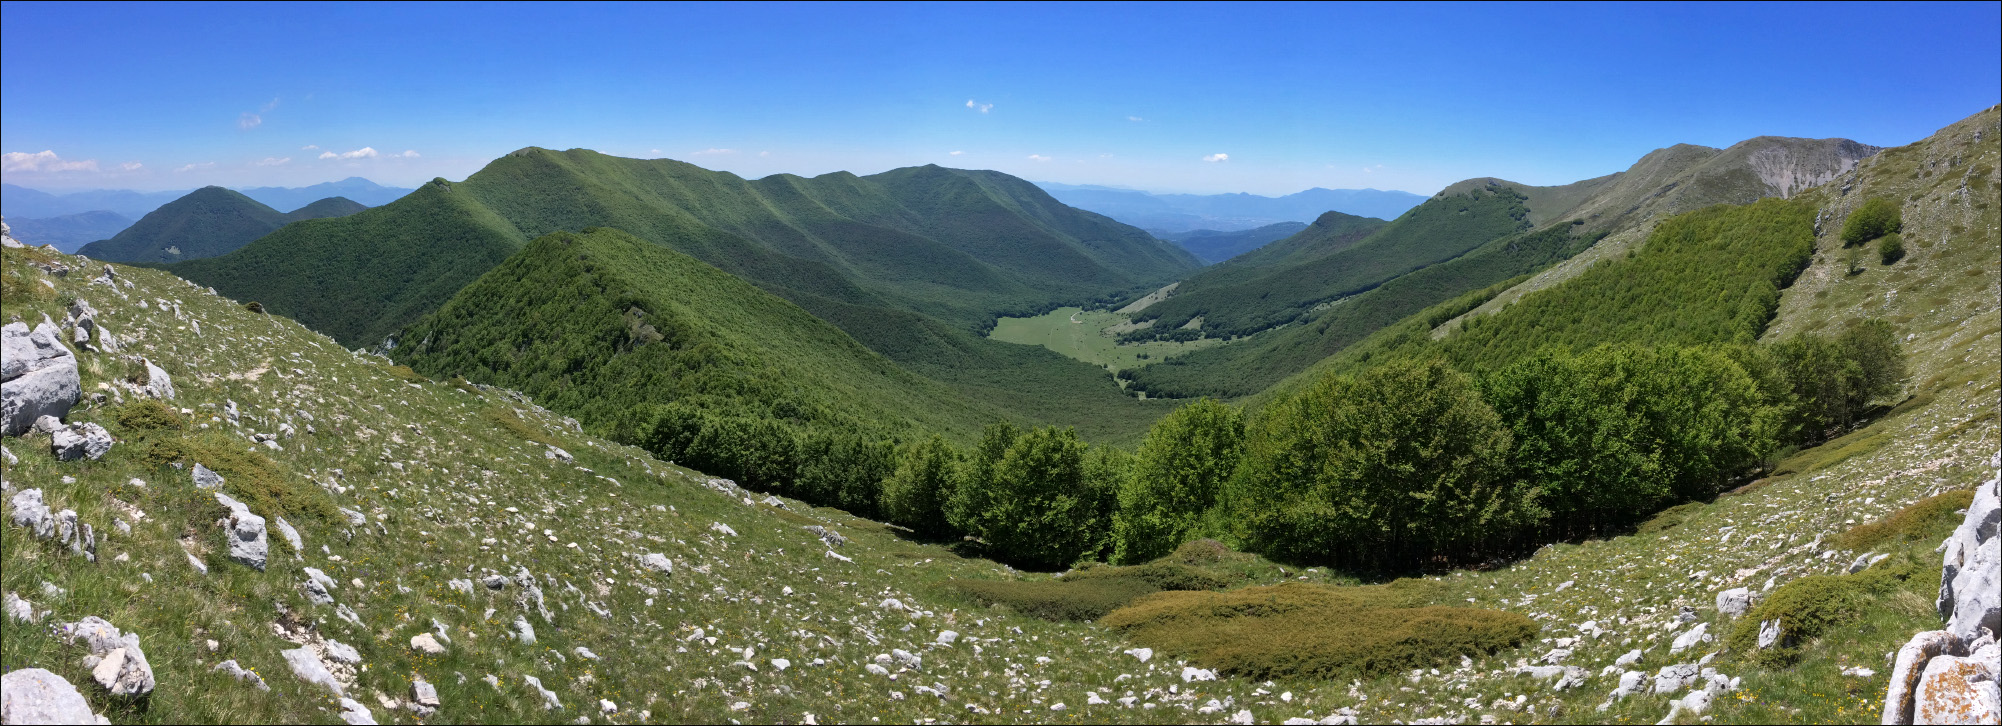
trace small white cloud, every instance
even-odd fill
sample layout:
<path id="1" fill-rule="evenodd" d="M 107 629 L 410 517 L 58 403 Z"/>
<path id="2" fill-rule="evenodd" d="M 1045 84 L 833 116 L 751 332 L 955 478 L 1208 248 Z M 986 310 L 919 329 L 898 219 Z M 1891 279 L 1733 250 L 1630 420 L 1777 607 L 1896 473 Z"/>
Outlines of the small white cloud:
<path id="1" fill-rule="evenodd" d="M 705 155 L 721 155 L 738 153 L 736 150 L 727 148 L 709 148 L 700 151 L 692 152 L 692 155 L 702 156 Z"/>
<path id="2" fill-rule="evenodd" d="M 136 162 L 128 162 L 120 164 L 118 168 L 122 171 L 129 172 L 137 171 L 143 168 L 144 164 L 134 161 Z"/>
<path id="3" fill-rule="evenodd" d="M 175 170 L 176 173 L 186 172 L 201 169 L 211 168 L 215 166 L 215 162 L 211 161 L 210 162 L 192 163 L 185 165 Z"/>
<path id="4" fill-rule="evenodd" d="M 650 149 L 648 153 L 652 155 L 658 155 L 662 154 L 662 150 L 655 148 L 657 149 Z"/>
<path id="5" fill-rule="evenodd" d="M 267 157 L 259 161 L 253 163 L 254 166 L 261 166 L 265 167 L 282 165 L 291 162 L 291 157 Z"/>
<path id="6" fill-rule="evenodd" d="M 318 150 L 321 148 L 316 145 L 312 144 L 307 144 L 309 145 L 302 146 L 300 150 L 305 151 Z"/>
<path id="7" fill-rule="evenodd" d="M 1141 117 L 1135 116 L 1128 116 L 1127 120 L 1131 122 L 1142 122 L 1145 120 Z"/>
<path id="8" fill-rule="evenodd" d="M 767 151 L 760 151 L 759 154 L 760 157 L 769 157 L 771 152 Z"/>
<path id="9" fill-rule="evenodd" d="M 253 113 L 245 112 L 240 116 L 238 124 L 241 130 L 249 130 L 261 125 L 262 121 L 260 115 Z"/>
<path id="10" fill-rule="evenodd" d="M 1113 158 L 1115 154 L 1109 153 L 1100 153 L 1098 158 Z"/>
<path id="11" fill-rule="evenodd" d="M 969 99 L 965 105 L 968 109 L 973 109 L 983 114 L 989 113 L 994 106 L 992 103 L 977 103 L 974 99 Z"/>
<path id="12" fill-rule="evenodd" d="M 380 156 L 379 152 L 371 147 L 363 147 L 363 148 L 337 154 L 338 158 L 347 159 L 376 158 Z M 320 158 L 330 158 L 328 154 L 322 154 Z"/>
<path id="13" fill-rule="evenodd" d="M 1206 162 L 1227 162 L 1229 159 L 1229 155 L 1225 153 L 1216 153 L 1202 157 L 1202 160 Z"/>
<path id="14" fill-rule="evenodd" d="M 1052 160 L 1052 157 L 1036 154 L 1030 154 L 1027 158 L 1034 161 L 1041 162 L 1047 162 Z"/>
<path id="15" fill-rule="evenodd" d="M 52 149 L 36 153 L 10 152 L 0 155 L 0 169 L 9 172 L 52 172 L 75 171 L 99 171 L 97 160 L 63 161 Z"/>
<path id="16" fill-rule="evenodd" d="M 955 150 L 948 153 L 951 156 L 960 156 L 966 153 L 960 150 Z"/>
<path id="17" fill-rule="evenodd" d="M 420 154 L 414 150 L 407 150 L 400 155 L 403 158 L 419 158 Z M 398 155 L 391 155 L 394 156 L 400 156 Z"/>
<path id="18" fill-rule="evenodd" d="M 339 155 L 331 151 L 327 151 L 320 154 L 317 158 L 323 160 L 339 158 Z"/>
<path id="19" fill-rule="evenodd" d="M 272 100 L 261 107 L 259 113 L 268 113 L 278 107 L 280 103 L 280 98 L 273 98 Z"/>

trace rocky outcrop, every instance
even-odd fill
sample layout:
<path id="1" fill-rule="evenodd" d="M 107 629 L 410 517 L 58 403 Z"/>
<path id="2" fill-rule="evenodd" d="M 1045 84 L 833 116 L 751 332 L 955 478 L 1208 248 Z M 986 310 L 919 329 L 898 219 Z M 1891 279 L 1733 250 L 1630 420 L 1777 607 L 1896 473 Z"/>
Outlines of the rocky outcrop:
<path id="1" fill-rule="evenodd" d="M 73 461 L 81 459 L 97 460 L 101 458 L 112 448 L 114 440 L 106 429 L 96 423 L 76 423 L 51 433 L 51 449 L 56 459 L 60 461 Z"/>
<path id="2" fill-rule="evenodd" d="M 42 416 L 64 417 L 79 399 L 81 388 L 77 359 L 63 343 L 60 330 L 52 323 L 44 322 L 31 331 L 25 323 L 15 322 L 0 327 L 0 435 L 17 436 L 28 430 Z"/>
<path id="3" fill-rule="evenodd" d="M 41 668 L 27 668 L 10 672 L 0 679 L 0 721 L 9 724 L 91 724 L 108 722 L 92 713 L 89 704 L 76 688 L 60 676 Z"/>
<path id="4" fill-rule="evenodd" d="M 1886 696 L 1881 722 L 1887 724 L 1977 723 L 2002 724 L 2002 649 L 1997 646 L 1996 631 L 2002 628 L 1998 603 L 2002 603 L 2002 556 L 1998 555 L 1997 527 L 2002 524 L 2002 476 L 1981 484 L 1958 529 L 1943 544 L 1942 584 L 1937 605 L 1946 629 L 1918 633 L 1898 652 Z"/>
<path id="5" fill-rule="evenodd" d="M 62 626 L 72 642 L 81 642 L 89 647 L 90 655 L 85 662 L 91 670 L 93 680 L 113 696 L 130 697 L 141 697 L 151 693 L 156 685 L 154 674 L 135 634 L 123 632 L 103 619 L 92 616 Z"/>
<path id="6" fill-rule="evenodd" d="M 266 568 L 269 554 L 269 544 L 265 519 L 250 512 L 247 506 L 217 491 L 214 495 L 217 501 L 230 510 L 230 517 L 218 523 L 227 531 L 229 555 L 232 560 L 261 571 Z"/>

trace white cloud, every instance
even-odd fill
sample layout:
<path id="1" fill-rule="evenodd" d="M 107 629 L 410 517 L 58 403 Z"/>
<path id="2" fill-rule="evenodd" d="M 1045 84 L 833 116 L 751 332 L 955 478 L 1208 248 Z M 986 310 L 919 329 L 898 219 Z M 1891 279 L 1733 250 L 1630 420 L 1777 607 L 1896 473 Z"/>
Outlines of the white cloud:
<path id="1" fill-rule="evenodd" d="M 280 99 L 274 97 L 271 101 L 263 105 L 260 109 L 259 113 L 268 113 L 278 107 Z"/>
<path id="2" fill-rule="evenodd" d="M 303 146 L 299 149 L 303 151 L 319 150 L 321 148 L 316 145 L 312 144 L 307 145 Z"/>
<path id="3" fill-rule="evenodd" d="M 253 163 L 254 166 L 276 166 L 285 164 L 291 162 L 291 157 L 267 157 L 259 161 Z"/>
<path id="4" fill-rule="evenodd" d="M 9 172 L 52 172 L 75 171 L 99 171 L 98 163 L 95 159 L 78 161 L 63 161 L 52 149 L 36 153 L 10 152 L 0 155 L 0 169 Z"/>
<path id="5" fill-rule="evenodd" d="M 185 165 L 175 170 L 176 173 L 186 172 L 201 169 L 211 168 L 215 166 L 215 162 L 211 161 L 210 162 L 192 163 Z"/>
<path id="6" fill-rule="evenodd" d="M 959 150 L 956 150 L 949 152 L 949 155 L 954 156 L 959 156 L 964 154 L 965 152 Z"/>
<path id="7" fill-rule="evenodd" d="M 261 125 L 262 121 L 260 115 L 253 113 L 245 112 L 239 118 L 238 125 L 241 130 L 249 130 Z"/>
<path id="8" fill-rule="evenodd" d="M 734 149 L 724 148 L 710 148 L 699 151 L 692 152 L 692 155 L 700 156 L 709 155 L 717 155 L 734 154 L 738 152 Z"/>
<path id="9" fill-rule="evenodd" d="M 759 154 L 760 157 L 769 157 L 771 152 L 767 151 L 760 151 Z"/>
<path id="10" fill-rule="evenodd" d="M 407 150 L 399 155 L 392 154 L 391 157 L 399 156 L 402 158 L 419 158 L 420 154 L 414 150 Z"/>
<path id="11" fill-rule="evenodd" d="M 1201 159 L 1206 162 L 1227 162 L 1229 159 L 1229 155 L 1225 153 L 1217 153 L 1205 156 Z"/>
<path id="12" fill-rule="evenodd" d="M 978 103 L 974 100 L 968 99 L 965 105 L 967 108 L 975 110 L 983 114 L 989 113 L 994 106 L 992 103 Z"/>
<path id="13" fill-rule="evenodd" d="M 1145 120 L 1141 117 L 1135 116 L 1128 116 L 1127 120 L 1131 122 L 1142 122 Z"/>
<path id="14" fill-rule="evenodd" d="M 382 155 L 370 146 L 351 151 L 338 153 L 330 151 L 323 152 L 317 158 L 322 160 L 333 159 L 353 159 L 376 158 Z M 397 155 L 391 154 L 392 159 Z"/>
<path id="15" fill-rule="evenodd" d="M 650 149 L 648 153 L 652 155 L 656 155 L 657 156 L 663 153 L 661 150 L 656 148 L 657 149 Z"/>
<path id="16" fill-rule="evenodd" d="M 118 168 L 122 171 L 129 172 L 137 171 L 143 168 L 144 164 L 134 161 L 136 162 L 128 162 L 120 164 Z"/>
<path id="17" fill-rule="evenodd" d="M 1041 162 L 1047 162 L 1053 159 L 1050 157 L 1038 154 L 1030 154 L 1027 158 L 1034 161 Z"/>

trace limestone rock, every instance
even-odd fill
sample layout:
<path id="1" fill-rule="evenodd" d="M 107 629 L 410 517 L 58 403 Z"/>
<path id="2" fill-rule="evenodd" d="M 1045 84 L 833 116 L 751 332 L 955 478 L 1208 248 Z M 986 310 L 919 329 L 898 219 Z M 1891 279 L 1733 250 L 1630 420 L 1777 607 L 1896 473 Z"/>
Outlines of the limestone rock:
<path id="1" fill-rule="evenodd" d="M 280 516 L 274 518 L 274 522 L 280 534 L 292 549 L 294 553 L 295 559 L 299 559 L 303 548 L 303 543 L 298 531 Z"/>
<path id="2" fill-rule="evenodd" d="M 341 698 L 339 702 L 342 710 L 339 717 L 346 723 L 352 726 L 372 726 L 378 723 L 366 707 L 358 702 L 348 698 Z"/>
<path id="3" fill-rule="evenodd" d="M 1670 653 L 1678 653 L 1700 644 L 1706 640 L 1707 623 L 1701 623 L 1690 630 L 1676 637 L 1671 645 Z"/>
<path id="4" fill-rule="evenodd" d="M 1781 644 L 1783 636 L 1781 621 L 1776 618 L 1761 622 L 1758 633 L 1757 648 L 1762 649 L 1771 648 Z"/>
<path id="5" fill-rule="evenodd" d="M 28 489 L 17 493 L 10 499 L 13 508 L 12 519 L 14 524 L 27 528 L 36 538 L 47 539 L 56 535 L 56 521 L 50 509 L 43 502 L 43 492 L 39 489 Z"/>
<path id="6" fill-rule="evenodd" d="M 437 655 L 445 653 L 445 649 L 431 633 L 422 633 L 411 638 L 409 642 L 412 650 L 428 655 Z"/>
<path id="7" fill-rule="evenodd" d="M 1946 630 L 1956 636 L 1965 645 L 1971 645 L 1983 627 L 1994 633 L 2002 634 L 2002 550 L 2002 545 L 1996 541 L 1998 529 L 2002 529 L 2002 497 L 1998 497 L 1998 479 L 1990 479 L 1979 487 L 1962 523 L 1948 540 L 1942 571 L 1943 580 L 1939 604 L 1942 617 L 1947 620 Z"/>
<path id="8" fill-rule="evenodd" d="M 265 519 L 250 512 L 247 506 L 218 491 L 214 495 L 216 500 L 230 510 L 230 515 L 226 521 L 229 555 L 232 560 L 261 571 L 266 568 L 269 552 L 269 544 Z"/>
<path id="9" fill-rule="evenodd" d="M 113 444 L 113 439 L 107 430 L 95 423 L 80 423 L 53 432 L 51 439 L 52 454 L 60 461 L 72 461 L 83 459 L 98 460 L 110 450 Z"/>
<path id="10" fill-rule="evenodd" d="M 1995 653 L 1991 646 L 1986 661 L 1978 654 L 1972 657 L 1938 656 L 1928 662 L 1919 683 L 1915 700 L 1913 724 L 1993 724 L 2002 719 L 2002 692 L 1997 691 Z"/>
<path id="11" fill-rule="evenodd" d="M 1716 606 L 1719 612 L 1734 617 L 1739 617 L 1749 610 L 1751 602 L 1750 592 L 1748 588 L 1740 587 L 1723 591 L 1718 594 L 1716 600 Z"/>
<path id="12" fill-rule="evenodd" d="M 192 479 L 195 486 L 200 489 L 209 490 L 219 489 L 224 483 L 224 478 L 198 462 L 193 465 Z"/>
<path id="13" fill-rule="evenodd" d="M 1698 667 L 1692 664 L 1678 664 L 1660 668 L 1653 680 L 1652 693 L 1665 694 L 1678 692 L 1699 679 Z"/>
<path id="14" fill-rule="evenodd" d="M 1929 661 L 1935 657 L 1952 652 L 1959 644 L 1947 631 L 1925 631 L 1917 634 L 1898 651 L 1888 687 L 1881 721 L 1885 724 L 1911 724 L 1913 718 L 1914 700 L 1920 680 Z"/>
<path id="15" fill-rule="evenodd" d="M 90 724 L 99 722 L 83 695 L 64 678 L 42 668 L 25 668 L 6 673 L 0 680 L 0 721 L 9 724 Z"/>
<path id="16" fill-rule="evenodd" d="M 647 569 L 667 574 L 672 574 L 673 566 L 671 561 L 664 555 L 657 553 L 649 553 L 640 558 L 641 566 Z"/>
<path id="17" fill-rule="evenodd" d="M 144 363 L 148 375 L 145 390 L 147 395 L 164 400 L 174 400 L 176 393 L 170 377 L 168 373 L 148 360 Z"/>
<path id="18" fill-rule="evenodd" d="M 281 654 L 296 677 L 305 682 L 325 687 L 336 696 L 343 695 L 343 688 L 311 648 L 302 647 L 297 649 L 282 651 Z"/>
<path id="19" fill-rule="evenodd" d="M 45 416 L 64 417 L 81 397 L 81 385 L 77 359 L 61 341 L 60 330 L 46 321 L 31 331 L 25 323 L 15 322 L 0 327 L 0 435 L 16 436 L 28 430 L 38 418 Z"/>
<path id="20" fill-rule="evenodd" d="M 138 697 L 151 693 L 155 686 L 155 677 L 135 633 L 124 633 L 107 621 L 94 616 L 89 616 L 80 621 L 63 625 L 63 629 L 72 643 L 81 642 L 87 646 L 91 656 L 99 658 L 92 671 L 93 680 L 113 695 L 125 697 Z"/>
<path id="21" fill-rule="evenodd" d="M 256 673 L 243 668 L 233 659 L 218 664 L 210 670 L 221 671 L 238 679 L 252 684 L 261 691 L 270 691 L 270 686 Z"/>

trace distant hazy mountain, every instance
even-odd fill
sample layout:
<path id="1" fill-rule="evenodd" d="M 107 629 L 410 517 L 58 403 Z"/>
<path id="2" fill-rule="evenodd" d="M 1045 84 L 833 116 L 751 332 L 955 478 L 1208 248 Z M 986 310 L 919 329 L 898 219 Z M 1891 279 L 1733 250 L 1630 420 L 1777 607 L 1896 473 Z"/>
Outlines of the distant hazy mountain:
<path id="1" fill-rule="evenodd" d="M 383 186 L 361 177 L 350 177 L 344 180 L 297 188 L 265 187 L 239 189 L 241 193 L 270 207 L 281 210 L 294 210 L 316 201 L 334 197 L 341 197 L 368 207 L 383 206 L 409 193 L 412 189 Z"/>
<path id="2" fill-rule="evenodd" d="M 1051 196 L 1071 206 L 1103 214 L 1130 225 L 1171 233 L 1204 229 L 1220 231 L 1249 230 L 1281 222 L 1311 223 L 1326 211 L 1383 219 L 1394 219 L 1427 198 L 1403 191 L 1311 189 L 1277 198 L 1240 193 L 1215 195 L 1155 194 L 1143 191 L 1091 185 L 1073 185 L 1037 182 Z"/>
<path id="3" fill-rule="evenodd" d="M 54 194 L 9 184 L 0 185 L 0 214 L 10 218 L 49 218 L 94 211 L 109 211 L 133 219 L 140 218 L 162 205 L 184 196 L 188 191 L 142 192 L 127 190 L 92 190 Z"/>
<path id="4" fill-rule="evenodd" d="M 112 237 L 85 245 L 79 252 L 91 257 L 112 261 L 150 263 L 198 259 L 225 254 L 294 221 L 351 215 L 368 207 L 343 198 L 329 198 L 308 204 L 289 214 L 280 212 L 240 193 L 212 185 L 194 191 L 157 209 Z"/>
<path id="5" fill-rule="evenodd" d="M 131 219 L 141 218 L 162 206 L 188 194 L 190 190 L 155 192 L 140 192 L 128 190 L 95 190 L 53 193 L 6 184 L 0 187 L 0 211 L 14 224 L 13 218 L 49 218 L 92 211 L 110 211 Z M 244 195 L 276 210 L 294 210 L 321 199 L 343 197 L 369 207 L 386 204 L 409 193 L 412 189 L 381 186 L 361 177 L 352 177 L 336 182 L 328 182 L 300 188 L 262 187 L 237 190 Z"/>
<path id="6" fill-rule="evenodd" d="M 1207 263 L 1215 264 L 1259 248 L 1271 242 L 1291 236 L 1307 228 L 1308 224 L 1297 222 L 1282 222 L 1248 230 L 1226 231 L 1203 229 L 1175 232 L 1151 230 L 1158 237 L 1178 244 Z"/>
<path id="7" fill-rule="evenodd" d="M 72 254 L 89 242 L 110 237 L 132 225 L 134 220 L 114 212 L 104 211 L 93 211 L 47 218 L 9 217 L 7 221 L 17 239 L 32 245 L 52 244 L 61 251 Z"/>

